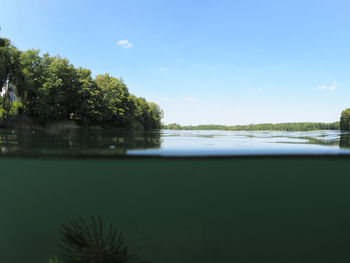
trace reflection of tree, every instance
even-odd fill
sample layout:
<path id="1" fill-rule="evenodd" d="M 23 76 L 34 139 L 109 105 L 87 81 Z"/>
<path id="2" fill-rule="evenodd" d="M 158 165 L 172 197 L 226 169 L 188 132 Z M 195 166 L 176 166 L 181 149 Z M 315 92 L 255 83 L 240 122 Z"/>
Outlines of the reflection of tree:
<path id="1" fill-rule="evenodd" d="M 345 134 L 341 134 L 340 138 L 339 145 L 341 148 L 350 148 L 350 134 L 348 133 L 343 133 Z"/>
<path id="2" fill-rule="evenodd" d="M 308 144 L 322 145 L 329 146 L 334 146 L 338 145 L 338 140 L 334 139 L 329 140 L 325 139 L 321 139 L 310 137 L 301 137 L 299 138 L 308 140 Z"/>
<path id="3" fill-rule="evenodd" d="M 52 133 L 45 131 L 35 131 L 27 129 L 17 130 L 13 131 L 9 130 L 0 130 L 0 148 L 3 154 L 14 154 L 18 155 L 25 154 L 52 154 L 69 155 L 73 154 L 78 155 L 108 155 L 112 156 L 125 154 L 129 149 L 143 149 L 158 148 L 162 145 L 159 131 L 137 131 L 108 128 L 100 129 L 88 129 L 76 128 L 62 131 L 58 133 Z"/>
<path id="4" fill-rule="evenodd" d="M 17 151 L 18 147 L 17 137 L 14 133 L 13 131 L 4 129 L 6 130 L 0 130 L 0 152 L 1 154 L 5 154 L 9 152 Z"/>

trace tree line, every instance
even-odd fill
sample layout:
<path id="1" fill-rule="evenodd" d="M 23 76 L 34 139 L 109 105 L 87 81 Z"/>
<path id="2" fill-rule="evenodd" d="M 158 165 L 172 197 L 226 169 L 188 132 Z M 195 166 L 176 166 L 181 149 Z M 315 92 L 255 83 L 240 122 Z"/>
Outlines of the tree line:
<path id="1" fill-rule="evenodd" d="M 39 125 L 45 125 L 53 121 L 73 121 L 83 126 L 109 125 L 115 127 L 127 127 L 145 129 L 156 129 L 161 127 L 161 120 L 164 113 L 158 105 L 129 93 L 127 86 L 122 79 L 115 78 L 107 73 L 93 77 L 90 70 L 82 67 L 76 67 L 70 63 L 68 59 L 47 54 L 41 55 L 40 50 L 34 49 L 23 51 L 18 50 L 9 39 L 0 38 L 0 89 L 3 93 L 0 97 L 0 115 L 6 119 L 28 119 Z"/>
<path id="2" fill-rule="evenodd" d="M 301 131 L 324 130 L 339 130 L 340 126 L 340 122 L 328 123 L 324 123 L 302 122 L 297 123 L 283 123 L 275 124 L 269 123 L 261 124 L 239 125 L 232 126 L 220 125 L 208 125 L 186 126 L 182 126 L 178 124 L 174 123 L 166 125 L 163 125 L 162 129 L 183 130 L 216 130 L 239 131 Z"/>
<path id="3" fill-rule="evenodd" d="M 331 123 L 309 122 L 283 123 L 274 124 L 270 123 L 259 124 L 241 125 L 230 126 L 222 125 L 214 125 L 210 124 L 206 125 L 201 125 L 191 126 L 193 125 L 186 126 L 182 126 L 176 123 L 172 123 L 167 125 L 162 125 L 162 129 L 179 130 L 215 130 L 238 131 L 303 131 L 326 130 L 335 130 L 350 131 L 350 108 L 344 110 L 341 114 L 340 121 Z"/>

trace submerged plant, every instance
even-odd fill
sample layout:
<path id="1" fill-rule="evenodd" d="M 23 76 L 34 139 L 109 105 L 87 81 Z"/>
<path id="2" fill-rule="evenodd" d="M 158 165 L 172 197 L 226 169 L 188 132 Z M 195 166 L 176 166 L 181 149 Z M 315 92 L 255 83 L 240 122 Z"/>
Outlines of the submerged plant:
<path id="1" fill-rule="evenodd" d="M 64 263 L 150 263 L 146 261 L 141 261 L 136 257 L 129 254 L 125 240 L 112 224 L 105 227 L 100 217 L 91 217 L 88 221 L 80 217 L 78 220 L 71 221 L 69 224 L 64 224 L 60 230 L 61 237 L 60 238 L 60 246 L 63 250 L 62 259 Z"/>
<path id="2" fill-rule="evenodd" d="M 47 262 L 50 263 L 65 263 L 58 258 L 56 257 L 51 259 Z"/>

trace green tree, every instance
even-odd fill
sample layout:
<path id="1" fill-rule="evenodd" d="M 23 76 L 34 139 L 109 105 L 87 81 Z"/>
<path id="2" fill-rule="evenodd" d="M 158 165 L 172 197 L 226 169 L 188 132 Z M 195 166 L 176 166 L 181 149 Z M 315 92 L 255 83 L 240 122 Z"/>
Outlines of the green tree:
<path id="1" fill-rule="evenodd" d="M 41 50 L 35 50 L 34 49 L 21 52 L 20 60 L 21 78 L 17 82 L 17 95 L 20 97 L 23 104 L 25 114 L 34 119 L 45 120 L 50 118 L 49 112 L 46 110 L 48 102 L 48 96 L 43 89 L 43 86 L 46 80 L 48 73 L 48 67 L 52 60 L 47 53 L 43 57 L 39 54 Z"/>
<path id="2" fill-rule="evenodd" d="M 164 114 L 157 104 L 148 102 L 144 99 L 130 95 L 127 87 L 123 80 L 113 77 L 108 74 L 98 75 L 94 80 L 89 69 L 77 68 L 70 64 L 69 60 L 58 56 L 52 57 L 47 54 L 41 55 L 39 50 L 33 49 L 21 52 L 14 47 L 8 39 L 0 38 L 0 89 L 6 91 L 5 96 L 1 98 L 0 102 L 3 108 L 1 112 L 6 111 L 4 115 L 15 114 L 16 109 L 20 108 L 24 115 L 35 122 L 43 125 L 51 121 L 58 121 L 73 120 L 84 125 L 108 124 L 118 127 L 131 127 L 149 129 L 161 127 L 161 119 Z M 12 105 L 11 96 L 15 91 L 20 100 L 16 105 Z"/>
<path id="3" fill-rule="evenodd" d="M 12 106 L 12 100 L 11 95 L 14 93 L 16 80 L 19 78 L 20 72 L 20 52 L 16 47 L 11 44 L 11 41 L 5 38 L 0 38 L 0 90 L 3 94 L 2 106 L 5 111 L 5 117 L 9 116 Z"/>
<path id="4" fill-rule="evenodd" d="M 350 130 L 350 109 L 348 109 L 344 110 L 341 114 L 340 121 L 340 129 L 343 130 Z"/>
<path id="5" fill-rule="evenodd" d="M 102 114 L 103 109 L 102 100 L 102 93 L 96 82 L 92 77 L 90 69 L 78 68 L 77 71 L 77 75 L 78 81 L 80 102 L 76 114 L 76 119 L 79 123 L 88 125 L 89 124 L 100 123 L 103 117 Z"/>
<path id="6" fill-rule="evenodd" d="M 84 98 L 87 98 L 86 93 L 87 85 L 93 85 L 94 83 L 91 77 L 91 72 L 83 69 L 76 69 L 67 59 L 59 57 L 51 57 L 47 54 L 40 56 L 40 50 L 29 50 L 21 53 L 21 65 L 22 77 L 17 85 L 17 93 L 23 102 L 25 113 L 30 117 L 40 123 L 46 123 L 52 120 L 59 121 L 66 120 L 77 119 L 82 110 L 82 102 Z"/>
<path id="7" fill-rule="evenodd" d="M 76 120 L 81 123 L 86 124 L 97 122 L 100 118 L 102 107 L 100 97 L 101 93 L 91 75 L 91 71 L 83 68 L 76 68 L 66 59 L 58 57 L 51 57 L 47 54 L 40 56 L 40 50 L 29 50 L 21 53 L 21 64 L 22 78 L 17 87 L 17 93 L 23 102 L 25 113 L 34 120 L 38 120 L 41 123 L 45 123 L 51 120 Z"/>
<path id="8" fill-rule="evenodd" d="M 96 75 L 96 83 L 102 95 L 102 104 L 103 106 L 101 114 L 101 120 L 106 123 L 110 123 L 120 127 L 128 125 L 130 122 L 130 116 L 131 112 L 128 88 L 122 80 L 113 77 L 108 74 L 101 75 Z"/>
<path id="9" fill-rule="evenodd" d="M 46 106 L 52 119 L 60 121 L 61 120 L 67 120 L 72 119 L 76 116 L 81 103 L 80 88 L 77 71 L 72 64 L 69 63 L 68 59 L 58 57 L 54 57 L 49 65 L 48 70 L 47 77 L 42 87 L 43 91 L 47 96 L 45 101 L 49 103 Z"/>
<path id="10" fill-rule="evenodd" d="M 162 109 L 157 104 L 152 102 L 148 102 L 150 118 L 150 128 L 155 129 L 161 128 L 161 119 L 162 119 L 164 115 Z"/>
<path id="11" fill-rule="evenodd" d="M 136 127 L 141 127 L 144 129 L 157 129 L 161 128 L 161 120 L 163 116 L 163 112 L 160 107 L 156 104 L 151 102 L 147 102 L 145 98 L 139 98 L 131 94 L 130 98 L 133 104 L 133 110 L 134 116 L 133 120 L 134 124 L 133 126 Z"/>

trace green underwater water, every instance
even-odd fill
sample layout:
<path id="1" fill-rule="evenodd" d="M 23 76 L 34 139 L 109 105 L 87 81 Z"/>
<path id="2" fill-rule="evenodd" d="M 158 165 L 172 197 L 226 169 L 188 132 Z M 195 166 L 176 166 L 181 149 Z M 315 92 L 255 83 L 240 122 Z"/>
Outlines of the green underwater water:
<path id="1" fill-rule="evenodd" d="M 79 159 L 50 158 L 44 159 L 18 158 L 0 158 L 0 237 L 1 263 L 40 263 L 60 254 L 58 244 L 58 229 L 62 224 L 78 217 L 101 216 L 105 222 L 112 222 L 124 235 L 130 251 L 153 263 L 222 262 L 350 262 L 350 160 L 348 156 L 317 156 L 283 157 L 264 157 L 194 158 L 126 158 L 106 159 L 101 158 Z"/>

